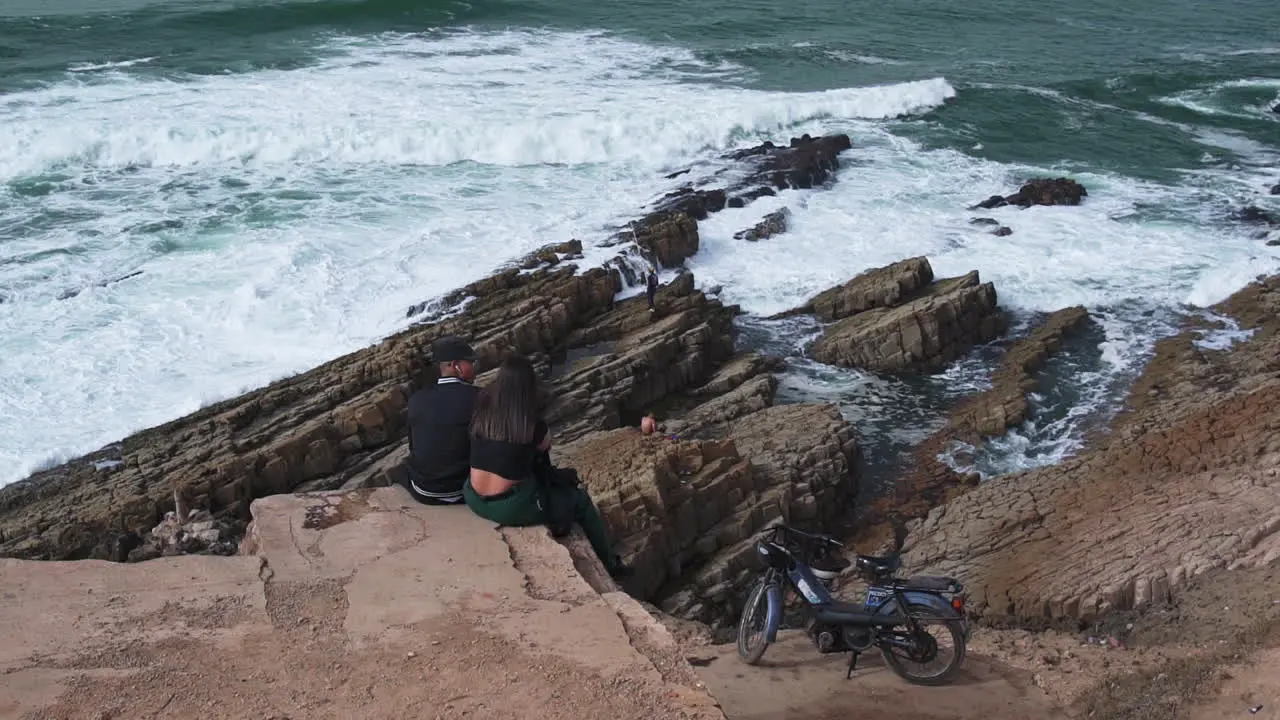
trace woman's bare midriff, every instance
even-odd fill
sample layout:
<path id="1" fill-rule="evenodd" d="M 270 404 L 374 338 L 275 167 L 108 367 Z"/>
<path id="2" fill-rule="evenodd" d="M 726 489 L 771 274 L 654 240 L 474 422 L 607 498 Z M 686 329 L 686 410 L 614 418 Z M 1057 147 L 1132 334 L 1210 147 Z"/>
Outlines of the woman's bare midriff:
<path id="1" fill-rule="evenodd" d="M 477 495 L 488 497 L 501 494 L 514 486 L 515 482 L 494 473 L 488 471 L 472 468 L 470 472 L 470 482 Z"/>

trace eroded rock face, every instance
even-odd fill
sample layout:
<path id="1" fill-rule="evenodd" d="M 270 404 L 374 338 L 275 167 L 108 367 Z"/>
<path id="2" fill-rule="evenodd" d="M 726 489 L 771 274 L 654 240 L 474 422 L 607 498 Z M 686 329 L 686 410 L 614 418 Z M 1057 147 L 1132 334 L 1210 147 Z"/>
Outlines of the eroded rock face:
<path id="1" fill-rule="evenodd" d="M 844 286 L 832 298 L 830 314 L 852 311 L 847 316 L 826 328 L 822 336 L 810 346 L 809 353 L 815 359 L 829 364 L 886 372 L 936 372 L 968 351 L 973 345 L 995 339 L 1007 328 L 1007 317 L 997 306 L 996 292 L 992 283 L 980 283 L 976 270 L 963 277 L 941 280 L 908 295 L 899 289 L 922 278 L 927 262 L 919 260 L 894 272 L 872 272 Z M 901 293 L 897 303 L 885 306 L 878 303 L 891 302 L 895 293 Z M 868 304 L 873 306 L 864 310 L 855 309 Z"/>
<path id="2" fill-rule="evenodd" d="M 989 616 L 1088 618 L 1113 609 L 1125 609 L 1168 598 L 1184 580 L 1210 568 L 1265 565 L 1280 559 L 1280 356 L 1280 276 L 1245 288 L 1215 308 L 1254 332 L 1253 337 L 1224 352 L 1196 346 L 1199 329 L 1162 341 L 1104 445 L 1053 467 L 998 478 L 934 510 L 907 536 L 906 557 L 911 572 L 951 574 L 963 578 L 973 594 L 972 608 Z"/>
<path id="3" fill-rule="evenodd" d="M 1037 178 L 1029 181 L 1022 186 L 1017 193 L 1007 196 L 995 195 L 975 205 L 973 209 L 990 209 L 1012 204 L 1024 208 L 1036 205 L 1079 205 L 1082 199 L 1088 195 L 1086 188 L 1074 180 L 1065 178 Z"/>
<path id="4" fill-rule="evenodd" d="M 623 555 L 637 570 L 627 589 L 643 599 L 657 599 L 665 610 L 679 617 L 722 624 L 733 620 L 757 568 L 751 544 L 757 531 L 779 518 L 823 528 L 845 509 L 857 491 L 853 468 L 857 452 L 852 431 L 833 405 L 791 405 L 763 408 L 738 416 L 719 428 L 720 439 L 672 439 L 662 436 L 644 436 L 634 427 L 595 433 L 555 450 L 556 462 L 576 467 L 610 527 L 621 542 Z"/>

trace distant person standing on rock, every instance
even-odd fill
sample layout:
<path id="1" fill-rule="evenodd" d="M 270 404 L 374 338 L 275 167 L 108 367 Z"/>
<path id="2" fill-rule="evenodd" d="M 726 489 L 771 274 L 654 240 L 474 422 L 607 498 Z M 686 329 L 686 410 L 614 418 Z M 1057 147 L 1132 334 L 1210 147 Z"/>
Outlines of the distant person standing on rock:
<path id="1" fill-rule="evenodd" d="M 650 265 L 646 280 L 646 293 L 649 312 L 655 312 L 655 300 L 659 285 L 656 268 Z"/>
<path id="2" fill-rule="evenodd" d="M 470 471 L 470 439 L 468 430 L 479 391 L 473 384 L 475 376 L 475 352 L 467 342 L 455 336 L 444 336 L 432 343 L 432 360 L 438 364 L 440 377 L 434 385 L 419 390 L 412 395 L 408 403 L 410 454 L 407 464 L 406 489 L 420 502 L 431 505 L 449 505 L 463 502 L 462 490 Z"/>
<path id="3" fill-rule="evenodd" d="M 467 505 L 478 515 L 500 525 L 514 527 L 544 525 L 564 518 L 579 524 L 608 572 L 615 577 L 626 576 L 629 572 L 612 548 L 603 519 L 587 492 L 576 484 L 557 483 L 541 487 L 536 475 L 540 456 L 548 452 L 552 442 L 548 426 L 539 416 L 537 408 L 538 384 L 534 368 L 528 359 L 516 356 L 505 361 L 493 382 L 482 391 L 477 400 L 471 427 L 470 481 L 462 488 Z"/>

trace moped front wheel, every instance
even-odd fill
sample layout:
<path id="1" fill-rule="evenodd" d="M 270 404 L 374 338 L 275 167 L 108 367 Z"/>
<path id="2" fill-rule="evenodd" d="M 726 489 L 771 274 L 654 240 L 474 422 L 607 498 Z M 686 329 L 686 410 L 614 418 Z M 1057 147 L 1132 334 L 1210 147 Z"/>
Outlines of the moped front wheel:
<path id="1" fill-rule="evenodd" d="M 762 580 L 754 586 L 743 607 L 738 627 L 737 646 L 738 654 L 747 665 L 757 665 L 770 644 L 767 631 L 768 597 L 766 582 Z"/>

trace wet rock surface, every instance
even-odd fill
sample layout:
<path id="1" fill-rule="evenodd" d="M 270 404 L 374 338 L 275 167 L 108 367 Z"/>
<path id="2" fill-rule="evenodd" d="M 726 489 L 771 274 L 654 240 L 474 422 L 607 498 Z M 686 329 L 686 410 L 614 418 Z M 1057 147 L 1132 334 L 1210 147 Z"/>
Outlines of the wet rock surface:
<path id="1" fill-rule="evenodd" d="M 612 244 L 633 243 L 640 248 L 643 257 L 664 267 L 674 267 L 698 251 L 696 222 L 727 207 L 742 207 L 760 197 L 775 195 L 778 190 L 815 187 L 832 182 L 839 167 L 839 154 L 852 147 L 847 135 L 793 138 L 786 147 L 767 142 L 758 146 L 728 153 L 722 159 L 734 162 L 741 170 L 726 184 L 722 184 L 714 177 L 698 185 L 691 183 L 662 197 L 647 214 L 616 234 L 612 240 Z M 688 171 L 680 171 L 667 177 L 677 177 Z"/>

